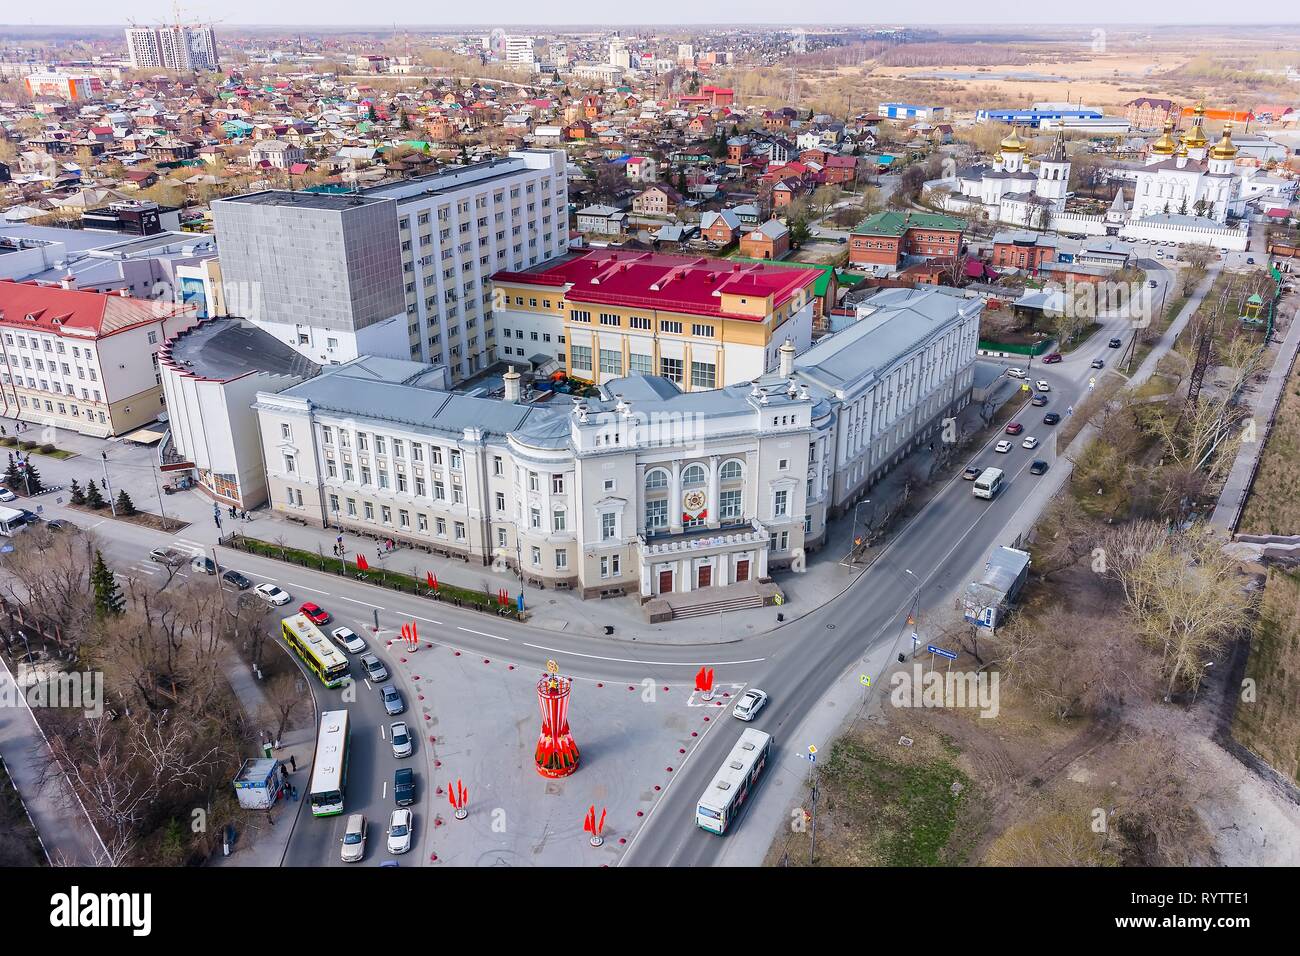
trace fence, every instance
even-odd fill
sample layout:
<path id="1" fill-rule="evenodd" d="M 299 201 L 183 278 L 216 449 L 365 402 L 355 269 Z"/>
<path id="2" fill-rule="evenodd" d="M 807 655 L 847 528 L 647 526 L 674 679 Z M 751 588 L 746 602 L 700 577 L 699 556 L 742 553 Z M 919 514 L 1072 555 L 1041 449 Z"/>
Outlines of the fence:
<path id="1" fill-rule="evenodd" d="M 517 606 L 499 604 L 496 592 L 478 591 L 439 582 L 436 588 L 430 588 L 425 581 L 413 576 L 383 568 L 360 569 L 347 563 L 347 559 L 280 545 L 236 533 L 219 538 L 219 545 L 234 550 L 266 557 L 326 573 L 345 575 L 364 582 L 391 590 L 520 621 L 527 620 L 527 612 L 518 610 Z"/>

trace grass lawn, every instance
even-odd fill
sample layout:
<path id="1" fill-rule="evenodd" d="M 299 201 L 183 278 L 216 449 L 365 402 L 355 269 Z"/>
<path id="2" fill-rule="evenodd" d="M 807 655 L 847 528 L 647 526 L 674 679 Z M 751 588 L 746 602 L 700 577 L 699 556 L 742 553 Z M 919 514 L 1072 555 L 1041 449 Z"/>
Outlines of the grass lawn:
<path id="1" fill-rule="evenodd" d="M 1263 450 L 1258 470 L 1248 496 L 1238 530 L 1242 533 L 1261 534 L 1300 534 L 1300 470 L 1295 466 L 1300 460 L 1300 366 L 1293 366 L 1283 391 L 1277 415 Z"/>
<path id="2" fill-rule="evenodd" d="M 1261 610 L 1260 622 L 1252 642 L 1245 677 L 1254 684 L 1244 687 L 1231 730 L 1238 741 L 1291 779 L 1300 782 L 1300 576 L 1274 568 L 1269 570 Z"/>

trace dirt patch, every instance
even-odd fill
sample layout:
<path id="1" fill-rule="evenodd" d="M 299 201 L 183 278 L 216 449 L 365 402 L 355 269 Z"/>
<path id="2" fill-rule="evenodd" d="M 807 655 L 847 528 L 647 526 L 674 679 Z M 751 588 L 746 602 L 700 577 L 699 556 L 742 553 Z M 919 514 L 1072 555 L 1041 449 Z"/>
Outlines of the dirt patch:
<path id="1" fill-rule="evenodd" d="M 84 513 L 138 525 L 165 532 L 176 532 L 188 527 L 189 523 L 176 518 L 159 516 L 149 512 L 139 511 L 132 515 L 113 515 L 112 510 L 106 505 L 100 509 L 95 509 L 88 506 L 68 503 L 69 507 Z"/>

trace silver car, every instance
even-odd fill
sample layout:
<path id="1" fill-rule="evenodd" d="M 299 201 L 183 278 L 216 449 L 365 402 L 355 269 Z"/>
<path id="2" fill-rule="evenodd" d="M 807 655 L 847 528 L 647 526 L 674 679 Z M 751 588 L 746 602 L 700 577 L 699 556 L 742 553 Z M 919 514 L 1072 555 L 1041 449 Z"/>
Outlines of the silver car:
<path id="1" fill-rule="evenodd" d="M 359 661 L 367 676 L 372 681 L 380 681 L 385 680 L 389 677 L 389 673 L 381 660 L 375 654 L 367 654 L 360 657 Z"/>
<path id="2" fill-rule="evenodd" d="M 339 627 L 331 630 L 331 635 L 335 642 L 343 649 L 351 653 L 364 653 L 368 648 L 366 642 L 350 628 L 344 627 Z"/>
<path id="3" fill-rule="evenodd" d="M 381 697 L 386 713 L 390 716 L 395 716 L 404 712 L 406 708 L 401 694 L 393 684 L 386 684 L 381 687 Z"/>
<path id="4" fill-rule="evenodd" d="M 407 724 L 401 721 L 390 723 L 389 734 L 394 757 L 399 758 L 410 757 L 413 751 L 413 742 Z"/>
<path id="5" fill-rule="evenodd" d="M 359 862 L 364 858 L 367 832 L 366 820 L 362 814 L 353 814 L 348 817 L 344 835 L 341 840 L 341 861 L 346 862 Z"/>

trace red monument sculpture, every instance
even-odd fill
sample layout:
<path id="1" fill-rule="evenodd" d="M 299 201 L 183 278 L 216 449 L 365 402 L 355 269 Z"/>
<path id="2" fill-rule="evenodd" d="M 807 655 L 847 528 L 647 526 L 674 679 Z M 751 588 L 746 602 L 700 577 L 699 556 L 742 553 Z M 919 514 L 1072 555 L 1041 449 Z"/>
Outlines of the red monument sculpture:
<path id="1" fill-rule="evenodd" d="M 559 667 L 555 661 L 548 661 L 546 675 L 539 679 L 537 686 L 538 698 L 542 719 L 542 725 L 535 757 L 538 772 L 544 776 L 554 778 L 566 776 L 576 771 L 579 761 L 579 751 L 575 742 L 570 734 L 567 716 L 569 697 L 572 682 L 570 678 L 558 675 Z"/>

